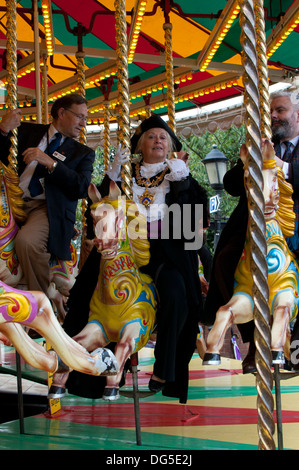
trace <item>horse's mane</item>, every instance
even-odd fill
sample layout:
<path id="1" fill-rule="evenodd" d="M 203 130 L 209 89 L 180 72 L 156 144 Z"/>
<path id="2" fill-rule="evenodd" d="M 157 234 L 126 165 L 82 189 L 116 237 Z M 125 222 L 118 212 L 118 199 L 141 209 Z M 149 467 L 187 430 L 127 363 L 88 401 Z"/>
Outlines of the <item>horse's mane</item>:
<path id="1" fill-rule="evenodd" d="M 21 222 L 26 221 L 27 215 L 23 209 L 24 202 L 22 198 L 23 192 L 19 186 L 19 177 L 15 171 L 11 168 L 7 166 L 0 162 L 0 184 L 2 184 L 3 177 L 6 184 L 6 189 L 9 207 L 16 222 Z"/>
<path id="2" fill-rule="evenodd" d="M 116 210 L 119 206 L 119 200 L 125 201 L 126 217 L 126 229 L 132 252 L 134 259 L 138 268 L 147 264 L 148 264 L 150 257 L 150 244 L 147 237 L 147 224 L 146 217 L 139 211 L 138 207 L 134 201 L 121 197 L 117 199 L 109 199 L 108 196 L 103 198 L 101 202 L 111 204 Z"/>
<path id="3" fill-rule="evenodd" d="M 150 244 L 148 240 L 147 227 L 147 222 L 146 218 L 138 209 L 138 207 L 134 201 L 130 200 L 126 200 L 127 218 L 127 223 L 128 235 L 135 260 L 138 267 L 148 264 L 150 257 Z M 131 223 L 130 222 L 134 221 L 134 227 L 138 227 L 138 232 L 134 231 Z"/>

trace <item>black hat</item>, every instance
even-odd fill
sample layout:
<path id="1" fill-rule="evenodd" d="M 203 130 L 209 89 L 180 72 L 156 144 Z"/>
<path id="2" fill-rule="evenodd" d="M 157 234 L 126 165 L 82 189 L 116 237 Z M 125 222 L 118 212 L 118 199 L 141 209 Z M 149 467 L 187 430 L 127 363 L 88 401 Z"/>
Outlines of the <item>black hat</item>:
<path id="1" fill-rule="evenodd" d="M 142 134 L 148 130 L 154 128 L 162 128 L 166 130 L 172 139 L 174 144 L 174 148 L 176 152 L 180 151 L 182 147 L 181 143 L 174 133 L 170 128 L 166 122 L 158 115 L 153 114 L 153 115 L 146 119 L 139 125 L 131 139 L 131 153 L 134 154 L 136 149 L 137 144 Z"/>

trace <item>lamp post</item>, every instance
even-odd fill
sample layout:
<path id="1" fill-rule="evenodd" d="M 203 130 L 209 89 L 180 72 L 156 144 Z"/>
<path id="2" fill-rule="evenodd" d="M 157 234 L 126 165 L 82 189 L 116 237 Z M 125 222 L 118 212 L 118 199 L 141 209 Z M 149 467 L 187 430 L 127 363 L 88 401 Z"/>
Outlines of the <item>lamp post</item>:
<path id="1" fill-rule="evenodd" d="M 227 170 L 227 165 L 228 159 L 222 152 L 218 150 L 216 145 L 213 145 L 213 149 L 206 156 L 202 161 L 205 167 L 209 181 L 210 186 L 215 190 L 216 195 L 210 199 L 210 213 L 213 212 L 215 213 L 214 222 L 215 223 L 214 230 L 215 230 L 214 237 L 214 253 L 220 236 L 221 230 L 221 209 L 220 211 L 221 196 L 223 189 L 223 178 Z"/>

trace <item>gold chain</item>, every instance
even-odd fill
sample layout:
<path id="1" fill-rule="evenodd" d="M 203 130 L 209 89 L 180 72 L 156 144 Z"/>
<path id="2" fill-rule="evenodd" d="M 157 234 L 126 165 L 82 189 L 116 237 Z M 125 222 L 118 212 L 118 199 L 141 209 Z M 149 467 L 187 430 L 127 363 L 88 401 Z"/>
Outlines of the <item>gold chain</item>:
<path id="1" fill-rule="evenodd" d="M 148 188 L 155 187 L 159 186 L 163 181 L 164 177 L 169 170 L 168 166 L 162 171 L 158 174 L 150 178 L 146 178 L 141 176 L 140 171 L 140 163 L 138 162 L 135 166 L 136 180 L 137 184 L 142 187 L 146 188 L 142 195 L 138 197 L 140 203 L 147 207 L 154 201 L 154 195 L 148 191 Z"/>

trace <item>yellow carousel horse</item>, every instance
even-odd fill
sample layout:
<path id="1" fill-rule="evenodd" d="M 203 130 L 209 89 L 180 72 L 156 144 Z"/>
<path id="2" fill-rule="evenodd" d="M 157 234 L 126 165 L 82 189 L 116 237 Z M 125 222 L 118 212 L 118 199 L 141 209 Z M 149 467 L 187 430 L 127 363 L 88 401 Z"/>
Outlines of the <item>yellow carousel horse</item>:
<path id="1" fill-rule="evenodd" d="M 119 366 L 119 374 L 108 377 L 102 398 L 111 401 L 119 398 L 119 385 L 126 360 L 134 353 L 140 350 L 148 341 L 154 326 L 157 306 L 157 297 L 155 288 L 151 278 L 147 275 L 141 272 L 139 268 L 148 263 L 150 254 L 146 220 L 139 212 L 135 203 L 122 197 L 119 189 L 115 183 L 111 181 L 109 195 L 102 199 L 95 186 L 90 184 L 89 195 L 92 201 L 91 212 L 94 221 L 95 235 L 94 243 L 101 254 L 100 268 L 98 282 L 90 303 L 90 311 L 88 323 L 84 329 L 73 338 L 89 350 L 104 346 L 112 342 L 117 343 L 114 353 Z M 53 379 L 53 393 L 50 388 L 50 397 L 63 396 L 67 374 L 55 375 Z M 57 389 L 59 395 L 53 394 Z"/>
<path id="2" fill-rule="evenodd" d="M 264 213 L 266 226 L 267 258 L 268 271 L 269 303 L 272 321 L 271 332 L 271 346 L 273 363 L 284 363 L 284 356 L 283 352 L 288 338 L 289 324 L 296 317 L 298 310 L 298 296 L 299 270 L 294 256 L 288 247 L 284 237 L 291 237 L 294 233 L 295 215 L 293 211 L 292 186 L 285 181 L 282 170 L 276 166 L 274 150 L 270 142 L 266 141 L 263 146 L 263 172 L 265 209 Z M 229 302 L 218 310 L 215 322 L 207 337 L 207 350 L 202 364 L 220 364 L 220 351 L 223 345 L 225 333 L 232 324 L 241 324 L 253 320 L 253 301 L 252 294 L 253 280 L 250 268 L 250 244 L 247 236 L 241 258 L 235 272 L 235 283 L 233 296 Z M 246 171 L 248 152 L 244 144 L 241 149 L 241 158 L 244 165 L 246 186 Z"/>

